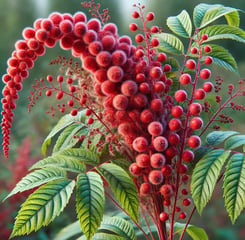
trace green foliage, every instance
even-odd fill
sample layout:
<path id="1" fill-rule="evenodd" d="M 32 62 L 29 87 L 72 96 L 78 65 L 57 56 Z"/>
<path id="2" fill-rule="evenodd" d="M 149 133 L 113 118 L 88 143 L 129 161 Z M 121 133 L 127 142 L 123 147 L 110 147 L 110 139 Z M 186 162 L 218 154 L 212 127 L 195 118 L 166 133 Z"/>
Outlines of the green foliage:
<path id="1" fill-rule="evenodd" d="M 115 196 L 122 206 L 130 215 L 135 221 L 138 221 L 139 199 L 138 200 L 137 190 L 132 180 L 126 172 L 125 170 L 124 170 L 120 167 L 112 163 L 106 163 L 97 168 L 99 169 L 98 170 L 106 180 L 108 183 L 112 192 L 113 192 Z"/>
<path id="2" fill-rule="evenodd" d="M 232 136 L 228 139 L 226 141 L 224 145 L 225 148 L 230 149 L 234 149 L 239 147 L 245 144 L 245 135 L 234 135 L 236 136 Z"/>
<path id="3" fill-rule="evenodd" d="M 201 214 L 204 208 L 210 199 L 212 195 L 215 186 L 221 171 L 222 167 L 229 156 L 231 152 L 220 149 L 218 149 L 210 152 L 200 159 L 198 163 L 196 165 L 192 176 L 191 189 L 192 196 L 195 204 L 199 213 Z"/>
<path id="4" fill-rule="evenodd" d="M 103 216 L 105 199 L 104 195 L 104 191 L 103 182 L 99 174 L 93 172 L 89 172 L 86 174 L 82 174 L 78 175 L 77 180 L 76 189 L 77 187 L 76 198 L 76 209 L 79 221 L 80 221 L 81 228 L 83 232 L 86 236 L 87 240 L 90 240 L 96 232 L 101 223 Z"/>
<path id="5" fill-rule="evenodd" d="M 76 235 L 82 233 L 80 225 L 80 223 L 81 222 L 78 221 L 74 222 L 70 224 L 65 227 L 60 231 L 58 233 L 55 237 L 54 240 L 67 240 Z"/>
<path id="6" fill-rule="evenodd" d="M 208 145 L 210 146 L 217 145 L 221 143 L 231 136 L 234 136 L 232 135 L 238 134 L 238 132 L 232 131 L 214 131 L 210 133 L 207 136 L 206 140 Z"/>
<path id="7" fill-rule="evenodd" d="M 13 231 L 10 237 L 18 236 L 31 233 L 30 232 L 39 230 L 42 226 L 46 226 L 55 219 L 55 217 L 59 215 L 67 204 L 75 186 L 75 182 L 71 180 L 56 180 L 46 184 L 42 186 L 27 198 L 27 199 L 22 206 L 17 216 Z"/>

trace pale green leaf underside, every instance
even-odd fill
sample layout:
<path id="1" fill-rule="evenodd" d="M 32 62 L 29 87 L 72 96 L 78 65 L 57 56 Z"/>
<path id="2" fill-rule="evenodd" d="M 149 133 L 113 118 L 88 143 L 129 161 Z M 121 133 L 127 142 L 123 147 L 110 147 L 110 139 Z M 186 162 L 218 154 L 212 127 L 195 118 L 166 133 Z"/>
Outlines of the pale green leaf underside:
<path id="1" fill-rule="evenodd" d="M 79 221 L 75 221 L 77 222 L 74 222 L 70 224 L 65 227 L 60 231 L 56 235 L 53 240 L 69 240 L 70 238 L 75 236 L 76 235 L 81 233 L 82 235 L 82 232 Z"/>
<path id="2" fill-rule="evenodd" d="M 226 170 L 224 176 L 224 181 L 223 185 L 224 191 L 224 196 L 226 209 L 233 224 L 235 222 L 238 217 L 241 213 L 245 206 L 245 200 L 244 202 L 245 196 L 245 159 L 243 154 L 234 154 L 230 159 L 227 165 Z"/>
<path id="3" fill-rule="evenodd" d="M 178 55 L 183 54 L 184 50 L 184 46 L 180 39 L 171 34 L 165 33 L 162 33 L 158 34 L 154 34 L 154 37 L 158 38 L 160 42 L 160 45 L 157 47 L 155 48 L 158 49 L 159 51 L 168 52 L 166 53 L 176 54 Z"/>
<path id="4" fill-rule="evenodd" d="M 23 204 L 16 218 L 13 231 L 10 237 L 18 236 L 31 233 L 30 232 L 39 230 L 42 226 L 46 226 L 55 219 L 55 217 L 59 215 L 67 204 L 75 186 L 75 182 L 71 180 L 57 180 L 48 183 L 42 186 L 27 198 L 27 199 Z"/>
<path id="5" fill-rule="evenodd" d="M 206 140 L 208 145 L 210 146 L 217 145 L 221 143 L 227 139 L 228 138 L 236 134 L 238 134 L 238 132 L 234 131 L 214 131 L 210 133 L 207 136 Z"/>
<path id="6" fill-rule="evenodd" d="M 193 199 L 199 213 L 201 214 L 204 208 L 210 199 L 212 195 L 215 186 L 221 170 L 225 162 L 229 156 L 230 155 L 230 151 L 226 151 L 222 149 L 217 149 L 210 152 L 200 159 L 198 163 L 196 165 L 193 172 L 191 184 L 191 191 Z"/>
<path id="7" fill-rule="evenodd" d="M 185 10 L 183 10 L 179 15 L 175 16 L 168 17 L 167 22 L 167 24 L 170 29 L 170 30 L 179 35 L 187 38 L 191 36 L 192 30 L 192 25 L 190 17 L 187 11 Z"/>
<path id="8" fill-rule="evenodd" d="M 209 239 L 207 234 L 204 229 L 196 226 L 192 225 L 189 224 L 186 230 L 186 233 L 190 236 L 192 240 L 207 240 Z M 175 233 L 181 234 L 184 229 L 185 225 L 185 223 L 182 223 L 176 222 L 174 226 L 174 229 Z"/>
<path id="9" fill-rule="evenodd" d="M 122 219 L 124 218 L 114 217 L 105 217 L 99 229 L 100 232 L 110 232 L 124 238 L 122 239 L 125 239 L 136 240 L 136 236 L 133 227 L 129 221 Z"/>
<path id="10" fill-rule="evenodd" d="M 77 182 L 76 205 L 76 209 L 79 221 L 80 221 L 81 228 L 87 239 L 88 240 L 92 239 L 93 236 L 96 232 L 101 223 L 103 217 L 105 200 L 103 182 L 99 174 L 93 172 L 89 172 L 86 174 L 82 174 L 78 175 Z"/>
<path id="11" fill-rule="evenodd" d="M 139 201 L 138 197 L 137 190 L 132 180 L 126 172 L 125 170 L 124 170 L 120 167 L 112 163 L 107 163 L 98 167 L 99 172 L 101 173 L 108 183 L 112 191 L 117 199 L 125 210 L 129 213 L 132 218 L 136 221 L 138 220 Z"/>
<path id="12" fill-rule="evenodd" d="M 200 31 L 200 36 L 204 35 L 202 34 L 206 34 L 208 35 L 208 39 L 205 41 L 204 42 L 206 43 L 211 41 L 225 39 L 229 39 L 244 43 L 245 43 L 245 31 L 237 27 L 225 25 L 216 25 L 214 26 L 210 26 L 205 28 Z"/>
<path id="13" fill-rule="evenodd" d="M 49 167 L 51 168 L 45 169 L 39 169 L 32 172 L 27 175 L 20 180 L 15 187 L 11 192 L 6 198 L 8 198 L 13 195 L 19 192 L 23 192 L 25 191 L 36 187 L 51 181 L 59 179 L 63 179 L 66 178 L 66 171 L 60 169 Z"/>
<path id="14" fill-rule="evenodd" d="M 245 135 L 236 135 L 234 136 L 233 136 L 226 140 L 226 141 L 224 145 L 225 148 L 230 149 L 234 149 L 243 145 L 245 145 Z"/>
<path id="15" fill-rule="evenodd" d="M 47 149 L 50 145 L 52 143 L 52 139 L 57 133 L 65 128 L 75 122 L 80 122 L 84 120 L 85 118 L 85 110 L 78 112 L 77 116 L 73 116 L 70 114 L 68 114 L 64 116 L 60 119 L 56 125 L 49 134 L 44 141 L 42 145 L 42 152 L 45 156 L 47 152 Z"/>
<path id="16" fill-rule="evenodd" d="M 197 5 L 194 10 L 193 15 L 194 22 L 196 27 L 201 28 L 202 28 L 213 22 L 223 16 L 229 15 L 225 18 L 228 19 L 228 24 L 232 24 L 234 25 L 238 23 L 237 14 L 235 14 L 233 13 L 238 11 L 238 10 L 234 8 L 228 7 L 218 4 L 213 5 L 201 3 L 202 4 Z"/>

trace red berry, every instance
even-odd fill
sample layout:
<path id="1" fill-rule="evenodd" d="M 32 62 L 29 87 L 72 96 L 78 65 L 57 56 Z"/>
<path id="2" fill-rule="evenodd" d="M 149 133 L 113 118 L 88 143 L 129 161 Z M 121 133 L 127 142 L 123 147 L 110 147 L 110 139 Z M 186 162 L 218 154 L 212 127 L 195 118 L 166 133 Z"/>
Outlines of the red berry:
<path id="1" fill-rule="evenodd" d="M 201 118 L 199 117 L 195 117 L 191 119 L 190 122 L 190 127 L 194 130 L 198 130 L 202 128 L 203 124 L 203 122 Z"/>
<path id="2" fill-rule="evenodd" d="M 144 123 L 149 123 L 153 121 L 154 117 L 153 118 L 153 113 L 150 111 L 152 110 L 146 109 L 142 111 L 140 115 L 140 120 Z"/>
<path id="3" fill-rule="evenodd" d="M 139 18 L 139 13 L 136 11 L 135 10 L 132 14 L 132 17 L 135 18 Z"/>
<path id="4" fill-rule="evenodd" d="M 153 67 L 150 71 L 150 76 L 153 78 L 160 78 L 163 74 L 163 72 L 161 68 L 159 67 Z"/>
<path id="5" fill-rule="evenodd" d="M 167 57 L 165 53 L 159 53 L 157 57 L 157 61 L 161 62 L 165 62 L 167 59 Z"/>
<path id="6" fill-rule="evenodd" d="M 83 36 L 83 40 L 86 44 L 90 44 L 91 42 L 96 41 L 98 36 L 96 32 L 93 30 L 88 30 Z"/>
<path id="7" fill-rule="evenodd" d="M 155 111 L 160 112 L 163 110 L 163 104 L 162 99 L 153 99 L 151 102 L 151 109 Z"/>
<path id="8" fill-rule="evenodd" d="M 161 171 L 164 177 L 167 177 L 171 175 L 172 173 L 172 169 L 171 165 L 167 164 L 165 165 L 161 168 Z"/>
<path id="9" fill-rule="evenodd" d="M 183 108 L 180 106 L 174 106 L 173 108 L 172 106 L 171 112 L 173 117 L 178 118 L 182 116 L 183 112 Z"/>
<path id="10" fill-rule="evenodd" d="M 140 187 L 140 195 L 149 195 L 151 193 L 152 189 L 151 185 L 149 184 L 151 183 L 142 183 Z"/>
<path id="11" fill-rule="evenodd" d="M 193 151 L 186 149 L 188 150 L 184 150 L 182 154 L 182 160 L 186 162 L 192 162 L 194 159 L 194 155 Z"/>
<path id="12" fill-rule="evenodd" d="M 167 207 L 169 207 L 171 204 L 171 200 L 169 199 L 164 199 L 163 201 L 163 205 Z"/>
<path id="13" fill-rule="evenodd" d="M 191 204 L 191 200 L 189 198 L 185 198 L 184 200 L 183 198 L 183 205 L 185 206 L 189 206 Z"/>
<path id="14" fill-rule="evenodd" d="M 140 109 L 146 106 L 148 102 L 148 100 L 146 96 L 140 93 L 135 94 L 137 95 L 132 96 L 132 102 L 134 107 Z"/>
<path id="15" fill-rule="evenodd" d="M 170 130 L 173 131 L 179 131 L 181 129 L 182 125 L 181 121 L 177 118 L 173 118 L 175 119 L 171 119 L 168 124 Z"/>
<path id="16" fill-rule="evenodd" d="M 129 168 L 130 171 L 133 176 L 140 176 L 142 172 L 142 169 L 136 164 L 138 163 L 132 163 Z"/>
<path id="17" fill-rule="evenodd" d="M 175 146 L 172 146 L 170 147 L 165 150 L 165 154 L 167 159 L 170 160 L 176 156 L 177 154 L 177 150 Z"/>
<path id="18" fill-rule="evenodd" d="M 48 96 L 48 97 L 52 95 L 52 90 L 47 90 L 46 92 L 46 96 Z"/>
<path id="19" fill-rule="evenodd" d="M 171 65 L 167 64 L 165 64 L 163 69 L 165 73 L 166 72 L 171 72 L 172 68 Z"/>
<path id="20" fill-rule="evenodd" d="M 159 217 L 162 222 L 166 222 L 169 218 L 169 214 L 165 212 L 161 212 L 159 216 Z"/>
<path id="21" fill-rule="evenodd" d="M 58 92 L 56 95 L 56 99 L 60 100 L 61 99 L 63 98 L 63 92 Z"/>
<path id="22" fill-rule="evenodd" d="M 162 136 L 159 136 L 155 138 L 154 139 L 152 143 L 155 150 L 159 152 L 162 152 L 167 149 L 168 145 L 168 142 L 166 138 Z"/>
<path id="23" fill-rule="evenodd" d="M 88 47 L 89 53 L 93 55 L 94 56 L 95 56 L 102 51 L 102 45 L 100 41 L 95 41 L 91 43 L 88 45 Z"/>
<path id="24" fill-rule="evenodd" d="M 201 104 L 197 103 L 192 103 L 191 105 L 190 103 L 189 110 L 189 111 L 191 115 L 195 115 L 195 116 L 200 114 L 201 110 L 202 112 L 202 108 Z"/>
<path id="25" fill-rule="evenodd" d="M 210 78 L 211 74 L 211 71 L 208 69 L 202 69 L 200 72 L 200 78 L 205 79 L 205 80 L 209 78 Z"/>
<path id="26" fill-rule="evenodd" d="M 165 90 L 165 84 L 161 81 L 157 81 L 156 83 L 155 81 L 154 88 L 155 92 L 159 93 L 163 93 Z"/>
<path id="27" fill-rule="evenodd" d="M 138 90 L 138 86 L 137 85 L 134 81 L 130 80 L 127 80 L 126 82 L 125 80 L 121 86 L 121 91 L 124 95 L 128 96 L 132 96 L 136 94 Z"/>
<path id="28" fill-rule="evenodd" d="M 67 102 L 67 103 L 69 107 L 73 107 L 74 105 L 74 101 L 72 99 Z"/>
<path id="29" fill-rule="evenodd" d="M 187 173 L 188 169 L 187 165 L 183 163 L 182 163 L 178 165 L 177 168 L 177 172 L 181 174 L 183 174 Z"/>
<path id="30" fill-rule="evenodd" d="M 69 87 L 69 91 L 73 93 L 74 92 L 76 91 L 76 87 L 72 85 Z"/>
<path id="31" fill-rule="evenodd" d="M 204 63 L 208 65 L 209 65 L 213 63 L 213 58 L 209 56 L 207 56 L 206 58 L 205 56 Z"/>
<path id="32" fill-rule="evenodd" d="M 109 68 L 107 72 L 108 79 L 113 82 L 120 82 L 122 79 L 124 75 L 124 73 L 121 67 L 117 66 L 113 66 Z"/>
<path id="33" fill-rule="evenodd" d="M 134 23 L 131 23 L 129 26 L 130 31 L 136 31 L 138 29 L 138 25 Z"/>
<path id="34" fill-rule="evenodd" d="M 107 81 L 107 71 L 106 69 L 102 69 L 102 68 L 98 70 L 94 73 L 95 80 L 101 83 L 105 81 L 106 79 Z"/>
<path id="35" fill-rule="evenodd" d="M 76 109 L 73 109 L 71 112 L 72 117 L 73 116 L 76 116 L 78 112 Z"/>
<path id="36" fill-rule="evenodd" d="M 185 212 L 181 212 L 179 215 L 180 220 L 181 219 L 185 219 L 187 216 L 187 215 Z"/>
<path id="37" fill-rule="evenodd" d="M 136 158 L 136 163 L 137 163 L 139 167 L 143 168 L 151 166 L 150 165 L 150 158 L 148 154 L 138 154 Z"/>
<path id="38" fill-rule="evenodd" d="M 151 166 L 154 168 L 162 168 L 164 165 L 166 161 L 165 156 L 163 154 L 159 153 L 156 153 L 152 154 L 152 155 L 150 159 Z"/>
<path id="39" fill-rule="evenodd" d="M 113 105 L 115 109 L 120 110 L 126 110 L 128 106 L 128 97 L 122 94 L 120 94 L 116 95 L 113 99 Z"/>
<path id="40" fill-rule="evenodd" d="M 204 90 L 202 89 L 197 89 L 194 94 L 195 98 L 199 100 L 203 100 L 205 98 L 206 94 Z"/>
<path id="41" fill-rule="evenodd" d="M 69 33 L 71 33 L 73 30 L 73 25 L 71 21 L 67 20 L 64 20 L 60 22 L 59 27 L 62 32 L 66 34 Z"/>
<path id="42" fill-rule="evenodd" d="M 211 82 L 207 82 L 203 84 L 203 90 L 208 93 L 211 92 L 212 92 L 213 88 L 213 84 Z"/>
<path id="43" fill-rule="evenodd" d="M 171 197 L 173 194 L 173 189 L 171 185 L 169 184 L 165 184 L 163 185 L 162 185 L 160 189 L 160 193 L 166 198 L 171 198 Z"/>
<path id="44" fill-rule="evenodd" d="M 135 41 L 138 43 L 140 43 L 144 41 L 144 36 L 141 34 L 137 34 L 135 37 Z"/>
<path id="45" fill-rule="evenodd" d="M 86 109 L 85 115 L 88 116 L 90 116 L 92 113 L 93 112 L 89 109 Z"/>
<path id="46" fill-rule="evenodd" d="M 193 70 L 196 68 L 196 63 L 193 59 L 189 59 L 188 61 L 187 59 L 186 66 L 187 68 Z"/>
<path id="47" fill-rule="evenodd" d="M 104 81 L 101 85 L 101 90 L 103 94 L 109 96 L 116 93 L 116 87 L 115 83 L 110 81 L 111 80 L 108 80 Z"/>
<path id="48" fill-rule="evenodd" d="M 133 142 L 133 149 L 138 152 L 143 152 L 147 150 L 148 148 L 148 142 L 146 138 L 142 137 L 137 137 Z"/>
<path id="49" fill-rule="evenodd" d="M 169 135 L 168 140 L 171 145 L 175 145 L 174 146 L 179 144 L 180 140 L 180 136 L 176 133 L 171 133 L 173 134 Z"/>
<path id="50" fill-rule="evenodd" d="M 193 47 L 191 50 L 192 55 L 193 54 L 197 54 L 198 52 L 198 51 L 197 47 Z"/>
<path id="51" fill-rule="evenodd" d="M 102 67 L 106 67 L 110 66 L 111 62 L 112 56 L 108 51 L 102 51 L 96 55 L 96 62 Z M 90 45 L 94 43 L 94 42 L 90 44 Z"/>
<path id="52" fill-rule="evenodd" d="M 141 73 L 138 73 L 136 76 L 136 81 L 140 83 L 143 82 L 144 82 L 146 77 L 145 78 L 145 74 Z"/>
<path id="53" fill-rule="evenodd" d="M 162 134 L 163 132 L 163 127 L 161 123 L 157 121 L 153 121 L 155 122 L 151 122 L 148 126 L 148 130 L 149 134 L 151 134 L 153 136 L 158 136 Z"/>
<path id="54" fill-rule="evenodd" d="M 112 57 L 112 61 L 113 65 L 116 65 L 121 66 L 125 64 L 127 59 L 127 57 L 124 51 L 120 50 L 117 50 L 113 52 Z"/>
<path id="55" fill-rule="evenodd" d="M 152 47 L 155 47 L 159 46 L 160 43 L 158 39 L 154 38 L 153 38 L 150 43 Z"/>
<path id="56" fill-rule="evenodd" d="M 206 53 L 210 53 L 212 50 L 212 49 L 209 45 L 205 45 L 207 46 L 204 46 L 204 50 Z"/>
<path id="57" fill-rule="evenodd" d="M 191 75 L 186 73 L 184 75 L 183 73 L 180 77 L 180 83 L 184 85 L 186 85 L 190 83 L 191 81 Z"/>
<path id="58" fill-rule="evenodd" d="M 147 12 L 146 18 L 148 21 L 152 21 L 153 20 L 155 16 L 153 12 L 149 12 L 148 14 Z"/>
<path id="59" fill-rule="evenodd" d="M 88 56 L 84 58 L 83 61 L 83 67 L 89 71 L 94 72 L 97 70 L 98 70 L 98 65 L 95 58 L 96 57 Z"/>
<path id="60" fill-rule="evenodd" d="M 73 79 L 69 77 L 68 79 L 67 77 L 67 84 L 69 85 L 73 83 Z"/>
<path id="61" fill-rule="evenodd" d="M 142 93 L 146 94 L 150 93 L 151 90 L 150 85 L 146 82 L 144 82 L 140 84 L 139 87 L 139 91 Z"/>
<path id="62" fill-rule="evenodd" d="M 202 40 L 204 41 L 208 40 L 208 35 L 207 34 L 203 34 L 201 37 Z"/>
<path id="63" fill-rule="evenodd" d="M 163 181 L 163 175 L 160 170 L 153 170 L 149 173 L 148 178 L 150 183 L 154 185 L 158 185 L 162 183 Z"/>
<path id="64" fill-rule="evenodd" d="M 181 193 L 184 195 L 188 195 L 188 190 L 184 188 L 184 189 L 181 190 Z"/>
<path id="65" fill-rule="evenodd" d="M 195 135 L 194 135 L 190 137 L 187 142 L 190 148 L 195 148 L 193 149 L 200 147 L 201 143 L 201 140 L 199 136 Z"/>
<path id="66" fill-rule="evenodd" d="M 159 27 L 155 26 L 152 26 L 150 30 L 152 34 L 153 33 L 158 33 L 159 31 Z"/>
<path id="67" fill-rule="evenodd" d="M 94 32 L 99 32 L 101 28 L 101 23 L 98 19 L 94 18 L 92 19 L 90 19 L 87 23 L 88 30 L 89 29 L 96 31 Z"/>
<path id="68" fill-rule="evenodd" d="M 182 90 L 178 90 L 176 91 L 174 96 L 177 102 L 183 102 L 187 99 L 187 95 L 186 91 Z"/>
<path id="69" fill-rule="evenodd" d="M 138 49 L 135 53 L 135 56 L 138 58 L 142 58 L 144 55 L 144 51 L 142 49 Z"/>

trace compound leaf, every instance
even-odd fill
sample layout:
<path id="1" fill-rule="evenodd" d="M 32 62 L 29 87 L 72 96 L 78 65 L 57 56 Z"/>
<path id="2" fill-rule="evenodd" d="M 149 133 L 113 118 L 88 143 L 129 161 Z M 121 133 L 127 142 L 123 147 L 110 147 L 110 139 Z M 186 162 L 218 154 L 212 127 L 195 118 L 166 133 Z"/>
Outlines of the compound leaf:
<path id="1" fill-rule="evenodd" d="M 221 143 L 227 139 L 228 138 L 236 134 L 238 134 L 238 132 L 234 131 L 214 131 L 210 133 L 207 136 L 206 140 L 208 145 L 210 146 L 217 145 Z"/>

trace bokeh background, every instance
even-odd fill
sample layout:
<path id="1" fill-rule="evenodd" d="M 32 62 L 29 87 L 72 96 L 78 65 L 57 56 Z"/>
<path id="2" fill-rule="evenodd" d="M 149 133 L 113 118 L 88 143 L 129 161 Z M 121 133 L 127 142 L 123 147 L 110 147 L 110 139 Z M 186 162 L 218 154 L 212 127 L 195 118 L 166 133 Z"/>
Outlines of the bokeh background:
<path id="1" fill-rule="evenodd" d="M 69 56 L 69 52 L 61 51 L 58 46 L 53 49 L 49 50 L 45 56 L 39 58 L 35 64 L 36 68 L 32 69 L 30 73 L 30 77 L 26 80 L 15 112 L 15 116 L 12 130 L 10 156 L 7 161 L 3 156 L 1 151 L 0 156 L 0 196 L 3 197 L 27 169 L 29 165 L 38 159 L 40 155 L 40 147 L 43 140 L 58 118 L 52 118 L 44 113 L 48 109 L 50 103 L 44 98 L 40 100 L 28 115 L 28 102 L 27 98 L 32 81 L 46 76 L 50 72 L 55 74 L 59 69 L 48 65 L 49 61 L 56 58 L 60 55 Z M 7 66 L 6 61 L 10 56 L 16 41 L 21 38 L 21 34 L 23 27 L 32 26 L 35 19 L 47 17 L 50 13 L 54 11 L 74 13 L 78 11 L 88 11 L 82 8 L 80 0 L 0 0 L 0 77 L 5 73 Z M 128 25 L 135 20 L 130 17 L 133 10 L 132 5 L 137 2 L 144 3 L 149 11 L 155 12 L 156 18 L 153 23 L 162 27 L 164 31 L 168 31 L 166 24 L 166 17 L 173 15 L 177 15 L 182 9 L 186 9 L 192 16 L 193 7 L 199 3 L 219 3 L 227 6 L 231 6 L 245 10 L 245 0 L 222 0 L 210 1 L 190 0 L 186 1 L 180 0 L 147 0 L 143 1 L 129 0 L 98 0 L 94 2 L 101 3 L 102 8 L 109 8 L 109 12 L 111 17 L 111 21 L 117 24 L 120 35 L 127 34 L 133 36 L 135 35 L 128 30 Z M 196 225 L 204 226 L 207 232 L 212 240 L 240 240 L 245 239 L 245 216 L 240 216 L 236 225 L 232 225 L 224 211 L 223 202 L 220 197 L 222 196 L 221 186 L 219 186 L 213 197 L 211 202 L 205 210 L 201 218 L 196 214 L 191 222 Z M 216 68 L 214 73 L 221 76 L 226 83 L 235 83 L 239 79 L 245 77 L 245 45 L 236 42 L 226 41 L 222 41 L 222 45 L 228 48 L 238 62 L 239 68 L 241 75 L 240 77 L 222 69 Z M 20 197 L 4 204 L 0 204 L 0 236 L 4 231 L 8 232 L 15 216 L 17 207 L 22 200 Z M 36 233 L 27 238 L 29 239 L 43 240 L 52 239 L 53 235 L 65 224 L 75 220 L 75 214 L 70 210 L 69 214 L 65 213 L 49 227 L 43 229 Z M 235 118 L 236 124 L 226 128 L 242 131 L 244 130 L 244 114 L 237 116 L 235 112 L 231 114 Z M 241 12 L 241 27 L 245 30 L 245 14 Z M 245 103 L 244 99 L 239 99 L 240 103 Z M 28 239 L 22 237 L 16 239 Z M 1 89 L 4 84 L 0 83 Z M 8 238 L 2 237 L 3 240 Z"/>

